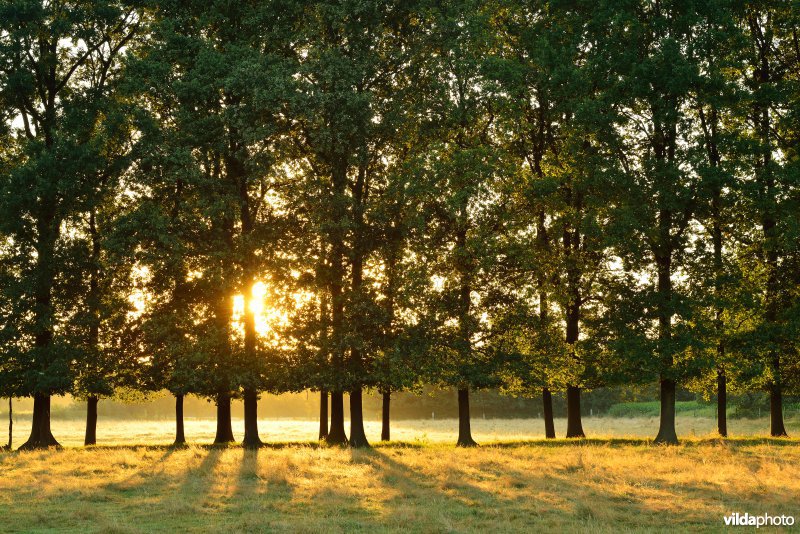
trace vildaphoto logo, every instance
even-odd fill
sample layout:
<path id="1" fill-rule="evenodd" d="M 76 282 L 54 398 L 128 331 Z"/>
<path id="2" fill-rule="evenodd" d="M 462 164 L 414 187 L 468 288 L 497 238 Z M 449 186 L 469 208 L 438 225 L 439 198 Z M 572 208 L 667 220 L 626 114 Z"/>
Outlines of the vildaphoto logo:
<path id="1" fill-rule="evenodd" d="M 754 526 L 757 528 L 764 526 L 793 526 L 795 522 L 794 516 L 781 515 L 771 516 L 768 514 L 756 515 L 752 515 L 748 513 L 743 514 L 736 512 L 723 517 L 726 526 Z"/>

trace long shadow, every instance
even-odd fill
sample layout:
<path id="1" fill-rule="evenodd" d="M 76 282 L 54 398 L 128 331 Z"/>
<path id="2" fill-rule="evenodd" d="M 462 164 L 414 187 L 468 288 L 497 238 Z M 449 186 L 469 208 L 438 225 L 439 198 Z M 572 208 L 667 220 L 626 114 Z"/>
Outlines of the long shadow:
<path id="1" fill-rule="evenodd" d="M 197 467 L 187 470 L 179 490 L 176 495 L 172 496 L 180 500 L 181 503 L 191 502 L 193 504 L 202 503 L 209 494 L 213 485 L 216 467 L 222 455 L 228 449 L 225 447 L 208 447 L 206 455 Z"/>
<path id="2" fill-rule="evenodd" d="M 481 447 L 509 448 L 528 447 L 570 447 L 590 445 L 671 447 L 671 445 L 654 444 L 652 438 L 562 438 L 552 439 L 538 438 L 526 440 L 508 440 L 488 441 L 481 443 Z M 794 437 L 745 436 L 741 437 L 720 438 L 716 437 L 686 438 L 681 439 L 677 447 L 691 447 L 714 444 L 750 446 L 757 445 L 794 446 L 800 445 L 800 438 Z M 92 451 L 134 450 L 143 449 L 149 451 L 166 451 L 191 447 L 209 450 L 220 448 L 219 444 L 189 444 L 180 446 L 143 444 L 100 445 L 88 447 L 64 447 L 50 451 L 86 449 Z M 265 449 L 308 448 L 313 449 L 344 448 L 348 446 L 329 445 L 323 442 L 310 440 L 308 441 L 288 441 L 264 443 L 260 448 Z M 452 447 L 452 443 L 426 443 L 402 441 L 374 443 L 372 449 L 396 449 L 400 448 L 419 449 L 430 447 Z M 47 451 L 0 451 L 0 458 L 33 454 Z M 241 445 L 230 444 L 221 447 L 229 449 L 241 448 Z"/>
<path id="3" fill-rule="evenodd" d="M 80 531 L 89 531 L 96 527 L 98 522 L 108 521 L 119 522 L 119 517 L 128 515 L 119 512 L 119 507 L 128 508 L 137 499 L 128 499 L 131 495 L 148 493 L 145 486 L 162 485 L 172 478 L 165 470 L 174 451 L 165 449 L 160 456 L 146 458 L 147 465 L 136 468 L 119 480 L 93 485 L 99 476 L 101 479 L 109 472 L 92 470 L 93 464 L 87 459 L 86 466 L 76 465 L 75 470 L 68 475 L 76 479 L 76 483 L 70 484 L 56 493 L 48 495 L 40 495 L 36 497 L 37 507 L 63 509 L 71 511 L 86 510 L 83 514 L 66 516 L 61 519 L 70 519 L 75 522 L 74 527 Z M 107 466 L 117 475 L 129 467 L 122 462 Z M 64 529 L 66 525 L 58 526 L 60 519 L 54 516 L 53 528 Z M 79 483 L 81 479 L 91 480 L 86 484 Z"/>
<path id="4" fill-rule="evenodd" d="M 209 491 L 212 483 L 214 470 L 224 449 L 220 448 L 202 448 L 207 451 L 199 466 L 189 467 L 180 474 L 176 474 L 168 470 L 168 461 L 173 454 L 183 448 L 165 447 L 163 455 L 152 464 L 161 468 L 148 473 L 136 472 L 122 480 L 109 483 L 102 487 L 100 492 L 106 492 L 112 496 L 111 500 L 115 500 L 126 509 L 126 518 L 148 518 L 148 514 L 152 514 L 152 509 L 143 509 L 138 504 L 138 497 L 152 498 L 157 496 L 159 500 L 155 502 L 180 512 L 182 508 L 188 508 L 194 511 L 194 507 L 201 502 Z M 197 450 L 191 453 L 197 455 Z"/>
<path id="5" fill-rule="evenodd" d="M 173 447 L 160 448 L 152 447 L 154 448 L 147 447 L 146 451 L 163 451 L 163 454 L 157 459 L 152 462 L 153 470 L 148 473 L 144 473 L 140 470 L 138 470 L 122 480 L 108 483 L 102 487 L 102 491 L 108 491 L 125 494 L 137 491 L 141 486 L 148 485 L 154 485 L 159 486 L 173 480 L 172 476 L 167 474 L 167 462 L 177 449 Z M 119 448 L 113 447 L 105 447 L 106 450 L 120 450 Z M 136 479 L 143 479 L 139 484 L 131 484 Z M 98 447 L 91 450 L 100 450 Z"/>
<path id="6" fill-rule="evenodd" d="M 252 531 L 263 527 L 264 515 L 275 512 L 279 505 L 284 505 L 292 500 L 293 488 L 287 479 L 269 471 L 262 477 L 259 464 L 264 458 L 260 448 L 244 448 L 237 478 L 236 487 L 230 500 L 234 504 L 232 517 L 236 520 L 238 524 L 231 525 L 235 531 Z"/>
<path id="7" fill-rule="evenodd" d="M 486 486 L 486 479 L 478 479 L 456 463 L 453 467 L 454 473 L 444 487 L 444 491 L 434 483 L 381 451 L 373 451 L 379 458 L 385 483 L 389 486 L 401 489 L 404 494 L 393 500 L 392 509 L 407 507 L 409 493 L 421 495 L 424 500 L 446 499 L 447 518 L 455 521 L 469 519 L 471 528 L 484 523 L 489 529 L 502 517 L 515 516 L 526 530 L 535 528 L 539 517 L 547 514 L 568 517 L 574 528 L 591 530 L 604 525 L 626 525 L 645 530 L 662 523 L 665 513 L 670 514 L 670 524 L 684 528 L 711 527 L 717 519 L 721 522 L 722 511 L 751 500 L 751 506 L 758 506 L 757 500 L 748 494 L 729 494 L 724 485 L 708 482 L 681 482 L 643 472 L 626 475 L 624 490 L 619 492 L 619 473 L 604 473 L 602 468 L 595 470 L 582 462 L 546 469 L 536 474 L 517 470 L 507 463 L 490 462 L 471 466 L 469 470 L 484 471 L 498 479 L 498 492 L 488 491 L 474 484 L 478 480 Z M 700 506 L 695 510 L 664 511 L 681 500 L 690 505 L 694 501 Z M 784 512 L 792 512 L 790 490 L 785 490 L 778 498 L 784 505 Z M 762 439 L 743 441 L 747 445 L 765 443 Z M 654 491 L 663 495 L 660 502 Z"/>
<path id="8" fill-rule="evenodd" d="M 471 483 L 467 474 L 462 472 L 456 481 L 446 481 L 440 486 L 438 482 L 394 459 L 382 450 L 389 447 L 382 447 L 371 452 L 375 459 L 385 485 L 400 490 L 400 494 L 392 499 L 389 503 L 396 520 L 409 520 L 401 515 L 402 511 L 409 508 L 409 500 L 416 500 L 420 502 L 419 509 L 424 509 L 426 503 L 445 500 L 445 506 L 440 508 L 445 511 L 447 521 L 467 521 L 467 525 L 476 520 L 483 520 L 490 524 L 496 517 L 497 513 L 504 513 L 506 509 L 504 504 L 496 494 L 484 490 Z M 442 518 L 428 518 L 428 521 L 435 521 Z"/>
<path id="9" fill-rule="evenodd" d="M 151 504 L 143 508 L 135 498 L 125 499 L 122 506 L 126 509 L 126 523 L 134 527 L 155 522 L 161 528 L 168 530 L 183 530 L 197 523 L 201 525 L 207 511 L 208 498 L 214 485 L 217 466 L 221 457 L 226 452 L 226 447 L 201 447 L 200 451 L 206 452 L 199 465 L 187 467 L 181 474 L 170 474 L 164 466 L 156 477 L 150 476 L 143 479 L 139 484 L 122 488 L 122 492 L 128 496 L 140 496 Z M 181 448 L 169 447 L 164 456 L 169 456 Z M 186 452 L 197 458 L 199 451 L 190 449 Z"/>
<path id="10" fill-rule="evenodd" d="M 620 473 L 608 472 L 601 466 L 586 465 L 581 455 L 577 461 L 557 466 L 547 465 L 538 480 L 532 479 L 531 473 L 518 470 L 506 463 L 498 466 L 510 479 L 510 485 L 517 489 L 516 501 L 525 500 L 528 486 L 541 485 L 536 490 L 550 496 L 550 500 L 561 500 L 571 503 L 570 511 L 561 513 L 586 524 L 586 529 L 599 520 L 608 525 L 632 524 L 637 528 L 647 530 L 657 524 L 662 524 L 665 512 L 670 515 L 670 526 L 680 528 L 708 528 L 725 513 L 749 506 L 753 509 L 764 509 L 764 503 L 753 497 L 751 485 L 747 490 L 732 491 L 725 483 L 709 481 L 681 481 L 668 473 L 660 473 L 644 470 Z M 772 496 L 783 502 L 782 512 L 790 512 L 795 498 L 790 488 L 780 488 Z M 764 444 L 762 439 L 742 440 L 744 446 Z M 673 509 L 681 500 L 685 500 L 686 509 Z M 702 445 L 708 443 L 725 440 L 703 440 Z M 662 497 L 654 497 L 653 492 L 661 493 Z M 754 484 L 759 481 L 753 475 Z M 614 492 L 622 487 L 628 489 Z M 664 511 L 673 506 L 669 512 Z"/>
<path id="11" fill-rule="evenodd" d="M 350 480 L 336 480 L 341 484 L 327 485 L 331 480 L 326 477 L 321 481 L 327 486 L 321 491 L 311 493 L 310 500 L 296 494 L 296 489 L 291 480 L 290 466 L 285 463 L 292 461 L 292 455 L 276 455 L 264 454 L 263 449 L 284 449 L 282 445 L 278 447 L 265 447 L 243 450 L 236 488 L 230 499 L 232 507 L 228 510 L 226 527 L 231 530 L 244 532 L 279 531 L 295 532 L 300 524 L 310 531 L 366 531 L 380 530 L 383 525 L 378 521 L 379 514 L 365 506 L 360 500 L 347 490 Z M 312 448 L 341 448 L 322 445 Z"/>

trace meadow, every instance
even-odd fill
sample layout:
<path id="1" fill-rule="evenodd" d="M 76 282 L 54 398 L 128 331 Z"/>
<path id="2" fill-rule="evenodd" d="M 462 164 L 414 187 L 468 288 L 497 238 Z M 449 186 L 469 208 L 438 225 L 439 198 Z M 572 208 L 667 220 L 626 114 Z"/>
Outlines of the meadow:
<path id="1" fill-rule="evenodd" d="M 98 445 L 170 445 L 174 439 L 174 421 L 167 419 L 117 419 L 100 417 L 97 429 Z M 477 417 L 472 420 L 473 437 L 479 442 L 520 441 L 545 439 L 542 419 L 506 419 Z M 588 437 L 601 439 L 614 438 L 630 438 L 645 439 L 654 437 L 658 427 L 658 417 L 583 417 L 583 426 Z M 446 444 L 455 442 L 458 424 L 456 419 L 393 420 L 391 430 L 392 440 L 420 444 Z M 319 425 L 317 421 L 304 418 L 275 418 L 259 420 L 260 436 L 266 442 L 308 442 L 317 438 Z M 66 447 L 81 446 L 84 438 L 85 422 L 79 419 L 53 417 L 52 430 L 57 440 Z M 678 436 L 688 438 L 715 437 L 716 421 L 710 417 L 679 415 L 677 419 Z M 190 443 L 205 445 L 213 443 L 216 426 L 215 419 L 187 417 L 185 421 L 186 438 Z M 729 419 L 729 430 L 732 436 L 758 436 L 768 434 L 769 424 L 768 417 L 749 419 Z M 18 446 L 26 440 L 30 431 L 30 415 L 20 413 L 14 423 L 14 443 Z M 380 421 L 367 420 L 364 427 L 370 442 L 378 442 L 380 438 Z M 785 421 L 790 435 L 800 435 L 800 417 L 794 416 Z M 232 424 L 234 434 L 239 440 L 243 434 L 244 424 L 242 419 L 233 417 Z M 563 436 L 566 431 L 566 419 L 555 418 L 557 436 Z M 347 429 L 350 421 L 345 419 Z"/>
<path id="2" fill-rule="evenodd" d="M 654 446 L 632 430 L 650 428 L 651 420 L 586 418 L 587 432 L 603 436 L 577 441 L 540 439 L 541 420 L 475 420 L 474 433 L 482 446 L 471 450 L 453 447 L 455 421 L 397 421 L 393 427 L 395 443 L 377 443 L 378 424 L 370 423 L 367 431 L 376 446 L 368 450 L 321 446 L 308 438 L 317 430 L 312 421 L 263 421 L 262 436 L 271 443 L 260 450 L 207 446 L 213 436 L 213 421 L 187 421 L 187 437 L 196 444 L 177 449 L 167 446 L 172 431 L 169 422 L 104 421 L 98 426 L 101 447 L 78 447 L 80 422 L 54 421 L 54 431 L 67 447 L 61 450 L 0 453 L 0 532 L 87 532 L 110 533 L 165 532 L 532 532 L 563 531 L 619 532 L 684 531 L 717 532 L 724 529 L 723 516 L 732 512 L 800 516 L 800 440 L 750 436 L 721 440 L 710 437 L 714 420 L 680 417 L 681 446 Z M 744 424 L 763 427 L 760 420 L 736 421 L 741 436 Z M 563 432 L 563 420 L 558 421 L 559 434 Z"/>

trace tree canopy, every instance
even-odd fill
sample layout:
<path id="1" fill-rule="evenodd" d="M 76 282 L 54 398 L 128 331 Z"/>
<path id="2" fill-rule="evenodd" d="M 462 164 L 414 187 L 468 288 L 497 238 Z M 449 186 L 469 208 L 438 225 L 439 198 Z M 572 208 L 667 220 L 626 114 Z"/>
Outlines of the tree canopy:
<path id="1" fill-rule="evenodd" d="M 168 391 L 177 397 L 178 441 L 182 442 L 182 396 L 196 394 L 217 403 L 217 442 L 231 442 L 230 401 L 245 400 L 245 446 L 260 446 L 256 412 L 259 393 L 313 390 L 332 398 L 328 442 L 367 446 L 361 403 L 364 390 L 384 395 L 384 439 L 388 439 L 390 393 L 432 384 L 459 392 L 459 445 L 476 445 L 470 433 L 469 391 L 493 387 L 511 395 L 543 395 L 547 415 L 551 390 L 566 392 L 569 437 L 582 437 L 580 391 L 604 386 L 659 382 L 661 415 L 656 442 L 675 443 L 675 392 L 685 387 L 719 399 L 719 431 L 724 437 L 726 391 L 767 391 L 771 400 L 771 434 L 784 436 L 782 397 L 800 392 L 800 58 L 797 4 L 755 0 L 746 2 L 449 0 L 172 2 L 3 0 L 0 4 L 0 394 L 35 398 L 32 432 L 26 447 L 58 445 L 50 430 L 50 396 L 69 393 L 90 400 L 86 441 L 93 444 L 97 400 L 121 390 Z M 345 429 L 344 394 L 350 399 L 350 435 Z"/>

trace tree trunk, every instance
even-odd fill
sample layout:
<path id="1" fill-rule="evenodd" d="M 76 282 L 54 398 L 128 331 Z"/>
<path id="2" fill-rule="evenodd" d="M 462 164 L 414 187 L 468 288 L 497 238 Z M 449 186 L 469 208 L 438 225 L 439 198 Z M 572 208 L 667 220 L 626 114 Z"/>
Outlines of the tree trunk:
<path id="1" fill-rule="evenodd" d="M 217 409 L 217 424 L 216 435 L 214 440 L 214 444 L 227 444 L 235 441 L 232 430 L 231 415 L 231 397 L 226 394 L 218 394 L 216 401 Z"/>
<path id="2" fill-rule="evenodd" d="M 391 392 L 387 390 L 382 393 L 382 420 L 381 441 L 390 441 L 390 414 Z"/>
<path id="3" fill-rule="evenodd" d="M 549 388 L 545 387 L 542 392 L 543 410 L 546 439 L 555 439 L 556 437 L 554 426 L 554 421 L 552 399 L 552 395 Z"/>
<path id="4" fill-rule="evenodd" d="M 357 295 L 362 291 L 363 281 L 363 265 L 367 247 L 364 246 L 364 235 L 365 227 L 363 218 L 366 171 L 365 166 L 360 166 L 353 193 L 353 208 L 352 212 L 353 224 L 353 234 L 351 264 L 351 290 Z M 364 428 L 362 394 L 362 384 L 359 382 L 354 385 L 350 392 L 350 421 L 351 427 L 349 440 L 351 447 L 369 447 Z M 366 374 L 364 371 L 363 356 L 357 341 L 350 348 L 350 369 L 353 377 L 359 379 Z M 363 307 L 353 306 L 354 319 L 357 323 L 362 320 Z"/>
<path id="5" fill-rule="evenodd" d="M 770 387 L 770 435 L 774 437 L 784 437 L 788 436 L 784 423 L 783 414 L 782 389 L 779 380 L 774 380 Z M 776 368 L 778 363 L 774 363 Z"/>
<path id="6" fill-rule="evenodd" d="M 348 443 L 344 427 L 343 393 L 340 388 L 344 372 L 344 360 L 345 328 L 344 324 L 345 316 L 343 291 L 345 275 L 345 268 L 344 264 L 346 252 L 344 230 L 340 224 L 334 224 L 329 232 L 331 249 L 329 271 L 330 276 L 329 287 L 331 310 L 331 337 L 329 341 L 334 348 L 331 355 L 331 370 L 334 378 L 337 382 L 337 389 L 331 392 L 331 413 L 330 428 L 325 441 L 329 444 L 342 445 Z M 334 221 L 344 221 L 349 218 L 346 207 L 349 201 L 346 196 L 347 172 L 347 162 L 338 161 L 331 174 L 333 188 L 332 207 L 332 217 Z"/>
<path id="7" fill-rule="evenodd" d="M 184 428 L 184 395 L 180 394 L 175 396 L 176 431 L 176 436 L 174 444 L 176 446 L 181 446 L 186 444 Z"/>
<path id="8" fill-rule="evenodd" d="M 98 402 L 98 397 L 94 396 L 89 396 L 87 400 L 87 414 L 84 445 L 96 445 L 97 410 Z"/>
<path id="9" fill-rule="evenodd" d="M 12 450 L 13 442 L 13 414 L 12 397 L 9 397 L 9 423 L 8 442 L 7 446 L 8 450 Z"/>
<path id="10" fill-rule="evenodd" d="M 366 437 L 364 429 L 363 419 L 362 388 L 356 388 L 350 392 L 351 431 L 349 443 L 353 447 L 370 447 Z"/>
<path id="11" fill-rule="evenodd" d="M 660 386 L 660 423 L 659 430 L 654 442 L 661 444 L 677 444 L 678 440 L 675 427 L 675 415 L 676 385 L 674 380 L 662 378 Z"/>
<path id="12" fill-rule="evenodd" d="M 564 229 L 562 241 L 566 262 L 566 282 L 569 301 L 564 310 L 566 327 L 565 339 L 570 355 L 570 360 L 579 370 L 581 361 L 576 352 L 575 346 L 579 340 L 582 302 L 581 285 L 582 274 L 579 261 L 574 261 L 581 253 L 581 236 L 579 227 L 577 225 L 571 228 L 567 225 Z M 567 425 L 566 438 L 586 438 L 582 425 L 580 404 L 581 396 L 581 389 L 576 383 L 567 386 Z M 580 213 L 582 208 L 582 195 L 578 192 L 573 191 L 571 180 L 565 185 L 565 193 L 569 203 L 576 213 Z M 581 379 L 579 374 L 576 378 Z"/>
<path id="13" fill-rule="evenodd" d="M 672 319 L 673 315 L 672 304 L 673 299 L 671 274 L 672 254 L 671 250 L 660 250 L 654 254 L 658 273 L 657 290 L 660 301 L 658 305 L 659 332 L 661 368 L 660 393 L 660 422 L 658 434 L 655 439 L 655 443 L 671 444 L 678 444 L 675 422 L 676 381 L 671 378 L 665 378 L 665 374 L 672 372 L 674 361 L 670 346 L 672 330 Z M 659 225 L 661 234 L 665 243 L 669 241 L 669 227 L 671 216 L 668 210 L 662 210 L 659 215 Z"/>
<path id="14" fill-rule="evenodd" d="M 258 393 L 254 390 L 250 388 L 245 388 L 244 393 L 244 437 L 242 445 L 247 448 L 257 448 L 263 446 L 263 442 L 260 439 L 258 432 L 258 421 L 257 417 L 258 397 Z"/>
<path id="15" fill-rule="evenodd" d="M 331 397 L 331 414 L 330 429 L 326 439 L 326 443 L 340 445 L 349 443 L 345 433 L 344 424 L 344 418 L 343 395 L 342 391 L 332 391 L 330 395 Z"/>
<path id="16" fill-rule="evenodd" d="M 580 407 L 581 393 L 580 387 L 570 384 L 567 388 L 567 438 L 585 438 L 585 434 L 582 427 L 582 423 Z M 580 295 L 577 288 L 577 281 L 572 281 L 574 294 L 571 302 L 567 309 L 566 316 L 566 343 L 570 347 L 571 359 L 576 365 L 579 363 L 575 353 L 574 347 L 579 338 L 580 314 Z M 569 249 L 571 241 L 565 238 L 565 246 Z"/>
<path id="17" fill-rule="evenodd" d="M 53 436 L 50 427 L 50 396 L 42 393 L 36 393 L 34 396 L 34 402 L 31 433 L 29 438 L 19 449 L 26 450 L 51 447 L 51 446 L 60 447 L 60 445 Z"/>
<path id="18" fill-rule="evenodd" d="M 585 438 L 585 434 L 583 430 L 580 410 L 581 388 L 574 386 L 567 386 L 567 429 L 566 438 Z"/>
<path id="19" fill-rule="evenodd" d="M 101 319 L 100 304 L 101 300 L 100 291 L 100 261 L 101 249 L 97 223 L 96 206 L 90 210 L 89 219 L 89 231 L 92 246 L 90 259 L 88 304 L 91 317 L 89 332 L 89 341 L 92 348 L 97 350 L 99 355 L 101 349 L 100 338 L 100 325 Z M 90 395 L 87 400 L 87 413 L 84 446 L 96 445 L 97 408 L 98 399 L 95 395 Z M 90 371 L 96 373 L 100 370 L 96 367 Z"/>
<path id="20" fill-rule="evenodd" d="M 767 327 L 773 328 L 777 326 L 781 285 L 779 277 L 781 244 L 782 240 L 779 228 L 779 192 L 775 181 L 772 139 L 774 130 L 770 112 L 770 103 L 757 101 L 753 107 L 758 119 L 761 156 L 756 167 L 756 174 L 760 187 L 762 241 L 761 246 L 764 252 L 766 283 L 764 300 L 765 320 Z M 763 28 L 763 35 L 759 35 L 762 31 L 759 13 L 752 13 L 749 17 L 752 32 L 753 42 L 758 52 L 758 67 L 753 69 L 753 80 L 759 89 L 764 85 L 782 81 L 784 75 L 778 70 L 773 70 L 771 62 L 774 58 L 772 40 L 765 37 L 771 35 L 771 28 Z M 772 379 L 770 385 L 770 435 L 776 437 L 787 435 L 783 420 L 780 354 L 772 350 L 768 356 L 768 364 L 772 366 Z M 775 342 L 773 335 L 769 341 Z"/>
<path id="21" fill-rule="evenodd" d="M 34 402 L 31 433 L 28 440 L 19 448 L 23 450 L 46 448 L 53 446 L 60 447 L 51 432 L 50 411 L 50 395 L 38 392 L 33 394 Z M 52 308 L 50 297 L 51 283 L 39 293 L 37 287 L 36 304 L 38 309 L 46 309 L 46 312 L 37 313 L 37 323 L 51 324 Z M 45 327 L 35 335 L 35 347 L 46 351 L 52 341 L 53 334 L 50 328 Z M 44 370 L 39 372 L 44 375 Z"/>
<path id="22" fill-rule="evenodd" d="M 718 337 L 716 356 L 717 370 L 717 420 L 718 432 L 721 437 L 727 437 L 727 380 L 723 366 L 725 350 L 722 338 L 724 327 L 722 316 L 723 311 L 720 301 L 722 290 L 722 280 L 724 275 L 723 254 L 723 226 L 721 217 L 722 199 L 722 189 L 721 184 L 715 183 L 712 190 L 711 207 L 711 234 L 713 246 L 714 285 L 715 307 L 715 319 L 714 324 L 715 332 Z M 719 167 L 721 160 L 717 142 L 718 128 L 719 123 L 717 109 L 712 104 L 708 121 L 703 106 L 699 107 L 699 117 L 705 140 L 708 162 L 715 169 Z"/>
<path id="23" fill-rule="evenodd" d="M 717 374 L 717 406 L 718 432 L 721 437 L 728 437 L 727 424 L 727 378 L 724 369 L 718 367 Z"/>
<path id="24" fill-rule="evenodd" d="M 471 435 L 469 397 L 469 389 L 458 389 L 458 396 L 459 420 L 459 433 L 457 442 L 457 446 L 462 447 L 470 447 L 477 446 Z"/>
<path id="25" fill-rule="evenodd" d="M 319 440 L 327 439 L 328 433 L 328 394 L 326 390 L 320 390 L 320 405 L 319 428 Z"/>
<path id="26" fill-rule="evenodd" d="M 249 285 L 244 292 L 244 349 L 247 369 L 252 373 L 250 385 L 245 385 L 243 389 L 244 419 L 244 435 L 242 445 L 247 448 L 257 448 L 263 445 L 258 432 L 258 392 L 251 384 L 258 381 L 258 359 L 256 351 L 257 335 L 255 325 L 255 315 L 252 309 L 252 289 Z"/>

